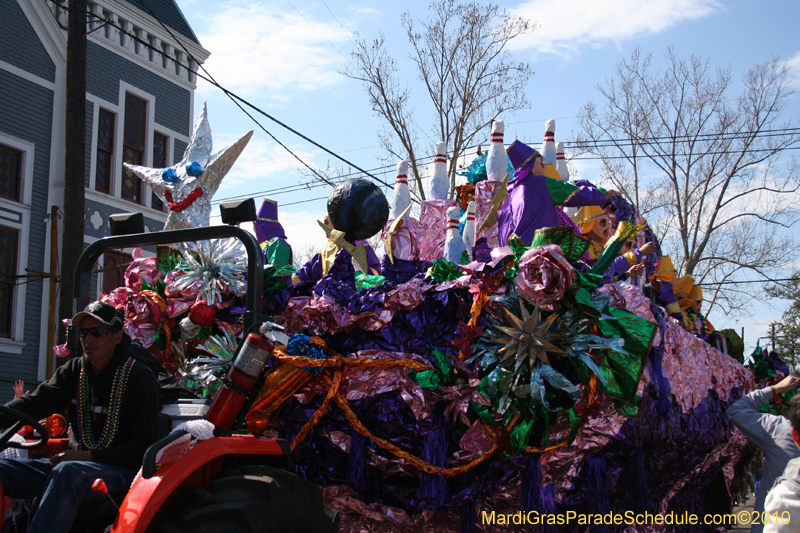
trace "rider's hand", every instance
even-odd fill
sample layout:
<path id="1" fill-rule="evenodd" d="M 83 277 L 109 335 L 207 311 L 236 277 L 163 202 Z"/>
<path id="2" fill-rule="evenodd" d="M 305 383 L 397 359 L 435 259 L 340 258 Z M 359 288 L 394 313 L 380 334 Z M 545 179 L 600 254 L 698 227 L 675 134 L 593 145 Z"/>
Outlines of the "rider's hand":
<path id="1" fill-rule="evenodd" d="M 788 376 L 776 384 L 771 386 L 776 394 L 781 394 L 787 392 L 796 388 L 800 385 L 800 377 Z"/>
<path id="2" fill-rule="evenodd" d="M 628 276 L 632 278 L 636 278 L 639 277 L 644 270 L 644 265 L 643 263 L 639 263 L 630 268 L 627 272 Z"/>
<path id="3" fill-rule="evenodd" d="M 20 380 L 19 381 L 15 381 L 14 386 L 13 384 L 14 397 L 17 398 L 30 393 L 30 391 L 27 391 L 23 392 L 24 390 L 24 381 Z"/>
<path id="4" fill-rule="evenodd" d="M 655 244 L 652 242 L 647 242 L 639 248 L 640 253 L 643 257 L 644 256 L 652 254 L 655 250 Z"/>
<path id="5" fill-rule="evenodd" d="M 54 466 L 64 461 L 91 461 L 92 459 L 91 451 L 86 451 L 68 450 L 58 454 L 54 456 L 50 459 L 51 464 Z"/>

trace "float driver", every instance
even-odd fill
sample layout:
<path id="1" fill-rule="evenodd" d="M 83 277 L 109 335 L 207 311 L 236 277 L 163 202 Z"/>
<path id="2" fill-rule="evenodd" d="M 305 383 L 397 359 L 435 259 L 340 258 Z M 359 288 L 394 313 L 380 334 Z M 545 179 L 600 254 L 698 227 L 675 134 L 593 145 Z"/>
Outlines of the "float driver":
<path id="1" fill-rule="evenodd" d="M 92 483 L 99 478 L 103 479 L 110 494 L 122 494 L 127 491 L 141 465 L 145 450 L 158 438 L 159 388 L 152 371 L 142 363 L 134 360 L 130 337 L 124 333 L 122 312 L 107 303 L 94 302 L 72 319 L 83 348 L 83 356 L 71 359 L 58 369 L 50 380 L 41 384 L 34 392 L 12 400 L 5 405 L 39 420 L 66 408 L 73 428 L 68 450 L 48 459 L 0 460 L 0 481 L 6 497 L 26 499 L 41 498 L 28 532 L 69 532 L 81 502 L 105 500 L 105 494 L 91 490 Z M 17 421 L 12 417 L 0 415 L 0 427 L 9 427 Z"/>

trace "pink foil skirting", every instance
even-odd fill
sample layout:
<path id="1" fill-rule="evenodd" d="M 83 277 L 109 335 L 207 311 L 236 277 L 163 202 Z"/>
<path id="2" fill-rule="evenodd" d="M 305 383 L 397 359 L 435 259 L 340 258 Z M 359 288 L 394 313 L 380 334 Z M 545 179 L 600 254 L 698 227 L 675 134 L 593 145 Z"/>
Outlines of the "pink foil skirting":
<path id="1" fill-rule="evenodd" d="M 394 232 L 392 239 L 392 251 L 393 257 L 405 260 L 414 260 L 419 258 L 420 250 L 417 235 L 419 230 L 417 221 L 412 218 L 404 218 L 398 224 Z M 381 239 L 386 239 L 389 227 L 393 224 L 394 219 L 390 219 L 383 229 L 381 235 Z"/>
<path id="2" fill-rule="evenodd" d="M 671 390 L 685 413 L 698 405 L 708 394 L 709 388 L 719 394 L 720 398 L 727 399 L 734 387 L 742 387 L 745 394 L 753 390 L 754 385 L 752 372 L 744 367 L 733 358 L 717 350 L 702 340 L 687 332 L 674 320 L 667 318 L 667 327 L 664 333 L 664 355 L 662 363 L 664 374 L 670 384 Z M 622 284 L 604 286 L 624 299 L 625 309 L 641 318 L 654 321 L 650 308 L 650 302 L 637 287 Z M 661 343 L 661 334 L 657 332 L 653 345 L 658 347 Z M 646 382 L 650 373 L 649 365 L 644 375 Z"/>
<path id="3" fill-rule="evenodd" d="M 492 206 L 492 201 L 496 190 L 503 185 L 503 181 L 494 181 L 487 180 L 477 183 L 475 193 L 475 212 L 476 216 L 475 227 L 476 233 L 475 237 L 476 241 L 482 237 L 486 238 L 488 246 L 493 249 L 500 246 L 498 234 L 499 231 L 497 223 L 482 231 L 478 231 L 485 221 L 488 216 Z"/>
<path id="4" fill-rule="evenodd" d="M 420 218 L 418 226 L 419 259 L 426 261 L 432 261 L 443 258 L 444 254 L 444 245 L 446 237 L 446 211 L 457 204 L 454 200 L 427 200 L 422 202 Z"/>

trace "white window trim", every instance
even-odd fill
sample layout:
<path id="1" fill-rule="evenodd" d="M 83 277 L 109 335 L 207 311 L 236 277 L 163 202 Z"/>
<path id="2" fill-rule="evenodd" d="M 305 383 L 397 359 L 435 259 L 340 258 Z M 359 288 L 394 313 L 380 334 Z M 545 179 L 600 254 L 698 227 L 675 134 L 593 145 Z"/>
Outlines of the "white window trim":
<path id="1" fill-rule="evenodd" d="M 151 200 L 152 189 L 144 183 L 142 191 L 145 200 L 144 204 L 137 204 L 121 198 L 122 166 L 125 92 L 128 92 L 146 101 L 147 107 L 144 162 L 143 166 L 152 167 L 153 155 L 153 133 L 158 132 L 168 137 L 168 146 L 167 161 L 170 166 L 174 164 L 174 149 L 176 139 L 188 144 L 190 138 L 155 122 L 155 113 L 156 97 L 120 79 L 119 98 L 120 104 L 114 104 L 87 92 L 87 101 L 93 105 L 91 147 L 90 178 L 86 192 L 88 197 L 118 209 L 122 212 L 135 212 L 137 207 L 149 217 L 166 221 L 167 213 L 152 209 Z M 96 190 L 96 172 L 99 111 L 101 107 L 115 114 L 113 157 L 111 163 L 112 173 L 109 195 Z"/>
<path id="2" fill-rule="evenodd" d="M 8 220 L 0 220 L 0 225 L 19 230 L 16 276 L 26 275 L 25 269 L 28 265 L 28 248 L 31 210 L 30 201 L 32 194 L 33 171 L 35 160 L 35 144 L 0 132 L 0 143 L 22 152 L 21 184 L 20 189 L 20 203 L 0 197 L 0 206 L 18 213 L 20 217 L 20 222 L 15 222 Z M 13 289 L 14 312 L 12 318 L 11 339 L 0 339 L 0 348 L 9 353 L 21 354 L 24 344 L 25 309 L 27 284 L 22 284 Z"/>
<path id="3" fill-rule="evenodd" d="M 121 133 L 115 140 L 115 153 L 121 154 L 114 162 L 114 174 L 113 181 L 115 185 L 116 197 L 129 205 L 150 208 L 150 188 L 143 183 L 142 190 L 143 203 L 137 204 L 121 198 L 121 189 L 123 170 L 122 162 L 125 113 L 125 94 L 129 93 L 147 102 L 146 109 L 144 140 L 144 149 L 143 166 L 152 166 L 152 134 L 155 127 L 154 114 L 156 97 L 124 81 L 120 80 L 119 94 L 120 110 L 119 116 L 121 119 L 117 128 Z"/>
<path id="4" fill-rule="evenodd" d="M 91 96 L 87 92 L 87 102 L 93 102 L 91 149 L 90 174 L 89 186 L 86 192 L 93 191 L 108 197 L 112 197 L 119 194 L 118 188 L 115 190 L 116 161 L 121 160 L 117 145 L 117 139 L 119 135 L 120 128 L 119 123 L 121 114 L 118 106 L 102 99 Z M 112 156 L 112 173 L 110 187 L 110 192 L 107 194 L 96 191 L 96 175 L 99 114 L 101 107 L 115 114 L 114 135 L 114 152 Z"/>

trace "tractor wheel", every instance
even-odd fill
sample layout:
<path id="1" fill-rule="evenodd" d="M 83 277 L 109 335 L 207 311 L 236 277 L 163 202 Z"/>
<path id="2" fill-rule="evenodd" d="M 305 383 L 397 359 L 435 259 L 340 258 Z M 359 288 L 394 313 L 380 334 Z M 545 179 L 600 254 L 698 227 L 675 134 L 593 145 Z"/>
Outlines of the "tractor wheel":
<path id="1" fill-rule="evenodd" d="M 322 502 L 322 490 L 316 485 L 284 470 L 263 466 L 243 466 L 237 469 L 225 470 L 214 476 L 206 488 L 193 487 L 184 491 L 184 507 L 168 521 L 159 522 L 150 531 L 162 533 L 245 533 L 304 533 L 308 532 L 333 533 L 338 531 L 338 518 L 334 510 Z"/>

